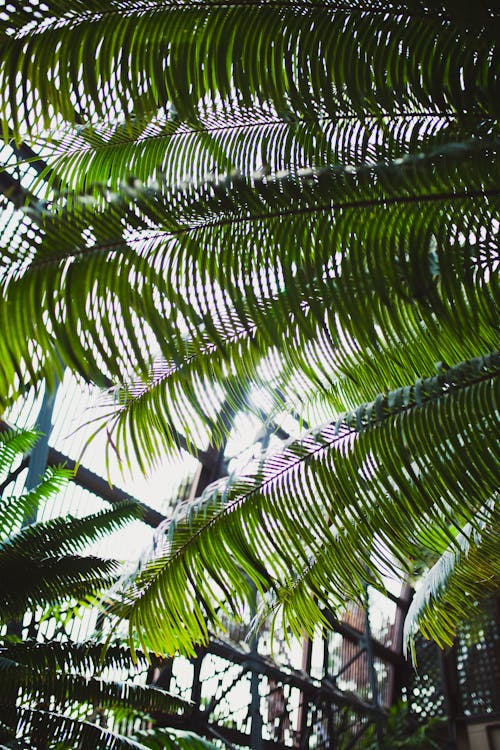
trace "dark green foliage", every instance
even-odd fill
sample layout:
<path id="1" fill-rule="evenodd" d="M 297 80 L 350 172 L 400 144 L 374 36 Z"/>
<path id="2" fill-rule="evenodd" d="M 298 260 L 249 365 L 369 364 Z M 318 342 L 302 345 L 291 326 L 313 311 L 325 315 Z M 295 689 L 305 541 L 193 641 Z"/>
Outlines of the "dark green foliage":
<path id="1" fill-rule="evenodd" d="M 207 489 L 203 496 L 171 521 L 153 559 L 126 594 L 121 614 L 127 616 L 145 648 L 191 651 L 195 642 L 206 638 L 209 626 L 221 625 L 222 606 L 238 617 L 253 596 L 252 580 L 261 592 L 273 591 L 271 610 L 277 609 L 296 635 L 313 631 L 323 621 L 321 607 L 342 608 L 347 598 L 362 599 L 366 580 L 381 587 L 380 570 L 398 576 L 411 573 L 413 554 L 422 547 L 439 555 L 444 539 L 458 552 L 460 543 L 456 536 L 466 519 L 470 519 L 469 533 L 479 542 L 486 522 L 493 538 L 498 538 L 498 504 L 485 505 L 496 490 L 498 449 L 494 427 L 496 419 L 496 386 L 500 364 L 498 354 L 471 361 L 404 389 L 393 391 L 288 444 L 283 451 L 266 456 L 247 472 Z M 447 601 L 426 615 L 426 629 L 439 640 L 449 642 L 450 620 L 441 616 Z M 490 581 L 484 579 L 482 567 L 474 564 L 474 557 L 463 551 L 470 577 L 496 589 L 500 570 L 496 556 Z M 455 604 L 464 607 L 464 589 L 454 586 Z M 480 405 L 481 419 L 471 419 Z"/>
<path id="2" fill-rule="evenodd" d="M 119 644 L 109 646 L 104 640 L 76 644 L 66 640 L 44 642 L 33 640 L 19 641 L 11 635 L 13 618 L 18 618 L 20 624 L 27 613 L 36 619 L 44 609 L 46 619 L 63 604 L 79 600 L 81 606 L 92 600 L 115 580 L 120 567 L 116 561 L 78 555 L 86 546 L 141 515 L 141 509 L 132 500 L 84 518 L 56 518 L 24 525 L 27 511 L 31 515 L 68 481 L 69 473 L 62 470 L 50 470 L 40 485 L 25 496 L 2 498 L 0 509 L 0 591 L 1 622 L 11 627 L 0 639 L 0 741 L 3 747 L 30 750 L 94 747 L 98 750 L 143 750 L 151 745 L 114 732 L 114 722 L 128 720 L 132 734 L 141 721 L 155 714 L 187 711 L 187 703 L 161 689 L 134 683 L 133 678 L 145 673 L 150 660 L 137 653 L 133 666 L 129 649 Z M 0 465 L 5 473 L 19 451 L 32 448 L 37 435 L 8 431 L 0 434 Z M 165 740 L 165 747 L 185 749 L 210 746 L 195 738 L 181 737 L 178 742 L 173 731 Z M 155 738 L 153 730 L 144 736 Z M 101 727 L 95 719 L 101 716 Z"/>
<path id="3" fill-rule="evenodd" d="M 252 2 L 98 0 L 49 1 L 42 6 L 6 14 L 0 24 L 4 54 L 0 67 L 0 114 L 5 138 L 43 149 L 48 164 L 16 230 L 1 243 L 0 398 L 7 405 L 22 387 L 52 378 L 61 361 L 87 380 L 110 388 L 101 422 L 126 463 L 133 454 L 144 469 L 177 447 L 179 432 L 191 449 L 224 443 L 233 413 L 249 405 L 252 390 L 267 394 L 270 416 L 293 410 L 319 426 L 224 485 L 212 489 L 172 521 L 158 555 L 139 575 L 116 609 L 156 651 L 192 649 L 222 617 L 221 606 L 238 615 L 249 596 L 249 578 L 296 633 L 322 624 L 321 606 L 336 607 L 358 594 L 367 580 L 382 587 L 381 572 L 412 573 L 415 558 L 433 561 L 450 545 L 450 553 L 428 582 L 430 598 L 421 611 L 426 632 L 444 643 L 450 639 L 457 613 L 475 597 L 487 563 L 498 536 L 498 506 L 492 502 L 498 482 L 498 267 L 498 47 L 500 16 L 496 3 L 351 0 Z M 450 594 L 443 595 L 437 580 L 450 582 Z M 497 587 L 496 571 L 487 584 Z"/>
<path id="4" fill-rule="evenodd" d="M 36 488 L 25 494 L 14 497 L 3 496 L 0 500 L 0 621 L 4 623 L 22 616 L 29 608 L 46 607 L 65 601 L 91 599 L 108 587 L 116 578 L 119 564 L 115 561 L 81 556 L 75 553 L 131 520 L 141 516 L 141 510 L 134 502 L 125 502 L 119 506 L 82 518 L 55 519 L 26 524 L 26 519 L 35 517 L 41 505 L 64 487 L 71 475 L 67 470 L 49 468 Z M 0 432 L 0 463 L 3 473 L 7 474 L 18 452 L 31 448 L 37 436 L 28 432 Z"/>
<path id="5" fill-rule="evenodd" d="M 417 725 L 414 719 L 410 717 L 407 705 L 403 703 L 399 703 L 390 708 L 387 720 L 383 729 L 383 739 L 380 743 L 376 736 L 376 730 L 374 725 L 370 726 L 366 733 L 359 740 L 355 746 L 357 750 L 441 750 L 444 746 L 447 730 L 444 719 L 435 718 L 422 725 Z"/>
<path id="6" fill-rule="evenodd" d="M 499 105 L 489 67 L 499 16 L 486 5 L 464 18 L 462 13 L 440 3 L 430 8 L 418 2 L 365 3 L 330 0 L 321 5 L 306 0 L 273 4 L 237 3 L 224 6 L 208 1 L 199 3 L 157 2 L 146 5 L 130 0 L 115 3 L 74 1 L 46 4 L 46 10 L 17 12 L 1 24 L 7 33 L 2 78 L 6 122 L 15 132 L 54 127 L 52 106 L 67 122 L 94 122 L 113 119 L 124 112 L 131 120 L 154 115 L 164 106 L 174 120 L 197 122 L 205 111 L 231 112 L 254 106 L 264 110 L 271 104 L 283 119 L 292 115 L 316 117 L 323 111 L 336 118 L 340 111 L 359 116 L 413 110 L 450 111 L 487 115 Z M 19 105 L 17 71 L 22 71 L 24 81 L 38 93 L 35 106 Z M 53 74 L 59 63 L 67 73 L 56 82 Z M 44 34 L 37 33 L 42 20 L 45 24 Z M 58 53 L 46 54 L 47 47 Z"/>

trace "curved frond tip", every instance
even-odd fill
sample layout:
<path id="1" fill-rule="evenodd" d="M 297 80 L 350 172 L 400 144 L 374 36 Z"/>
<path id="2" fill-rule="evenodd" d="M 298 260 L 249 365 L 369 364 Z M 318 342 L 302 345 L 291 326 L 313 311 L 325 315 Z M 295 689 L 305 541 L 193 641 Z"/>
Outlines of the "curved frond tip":
<path id="1" fill-rule="evenodd" d="M 433 548 L 435 537 L 425 531 L 435 524 L 455 543 L 453 530 L 468 522 L 475 528 L 478 511 L 495 489 L 498 448 L 492 427 L 496 419 L 495 390 L 500 364 L 498 354 L 467 362 L 433 377 L 383 396 L 291 443 L 280 453 L 265 456 L 252 472 L 218 483 L 173 520 L 157 544 L 155 558 L 142 570 L 115 610 L 128 620 L 144 649 L 159 653 L 192 652 L 195 644 L 207 640 L 209 627 L 223 627 L 224 613 L 239 617 L 253 597 L 252 582 L 263 595 L 274 591 L 286 625 L 296 633 L 312 632 L 322 619 L 318 603 L 336 609 L 348 599 L 362 596 L 366 582 L 382 587 L 380 571 L 392 571 L 396 576 L 408 569 L 417 541 Z"/>
<path id="2" fill-rule="evenodd" d="M 406 653 L 409 649 L 414 657 L 414 640 L 417 632 L 437 642 L 441 647 L 451 646 L 461 621 L 466 613 L 477 608 L 484 599 L 496 593 L 500 586 L 500 499 L 496 496 L 478 511 L 474 525 L 469 523 L 458 533 L 455 541 L 444 552 L 421 580 L 409 608 L 404 624 L 403 645 Z"/>

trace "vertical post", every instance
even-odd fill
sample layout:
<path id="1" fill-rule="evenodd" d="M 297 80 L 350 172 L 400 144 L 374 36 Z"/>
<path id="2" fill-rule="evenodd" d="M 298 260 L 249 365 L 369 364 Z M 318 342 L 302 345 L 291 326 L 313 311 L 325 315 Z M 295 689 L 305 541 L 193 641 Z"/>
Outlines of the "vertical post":
<path id="1" fill-rule="evenodd" d="M 400 662 L 398 668 L 394 665 L 390 666 L 388 685 L 388 693 L 390 705 L 394 705 L 401 700 L 404 687 L 408 687 L 409 683 L 409 662 L 403 658 L 403 638 L 404 622 L 413 594 L 413 589 L 406 583 L 403 582 L 397 605 L 393 629 L 393 637 L 392 648 L 400 657 Z"/>
<path id="2" fill-rule="evenodd" d="M 250 646 L 252 654 L 251 686 L 250 690 L 251 696 L 250 714 L 251 718 L 251 746 L 252 750 L 263 750 L 264 747 L 262 734 L 263 726 L 263 721 L 260 709 L 259 678 L 259 674 L 256 668 L 258 657 L 258 636 L 256 631 L 250 642 Z M 255 586 L 252 582 L 253 597 L 251 607 L 251 620 L 255 617 L 257 610 L 257 591 Z M 266 450 L 268 446 L 270 435 L 269 430 L 266 430 L 261 442 L 262 450 Z"/>
<path id="3" fill-rule="evenodd" d="M 309 704 L 307 695 L 303 689 L 300 694 L 297 722 L 297 736 L 294 747 L 305 748 L 308 734 L 308 706 Z M 303 642 L 302 661 L 302 670 L 308 675 L 310 675 L 312 658 L 312 643 L 310 637 L 305 637 Z"/>
<path id="4" fill-rule="evenodd" d="M 259 673 L 257 669 L 258 655 L 258 637 L 255 633 L 250 641 L 251 659 L 251 677 L 250 692 L 251 696 L 250 711 L 251 726 L 250 730 L 251 744 L 252 750 L 263 750 L 263 740 L 262 736 L 263 722 L 260 710 Z M 251 618 L 255 616 L 257 608 L 257 592 L 255 587 L 252 583 L 253 597 L 251 609 Z"/>
<path id="5" fill-rule="evenodd" d="M 370 623 L 369 606 L 368 588 L 365 584 L 365 621 L 364 634 L 365 646 L 367 658 L 368 674 L 373 706 L 376 710 L 380 707 L 378 681 L 375 669 L 373 647 L 371 629 Z M 377 746 L 381 747 L 383 736 L 379 718 L 380 717 L 376 716 L 376 734 Z"/>
<path id="6" fill-rule="evenodd" d="M 447 747 L 451 750 L 455 750 L 458 741 L 461 739 L 463 744 L 468 744 L 467 731 L 462 719 L 463 715 L 463 709 L 461 704 L 456 657 L 456 643 L 451 648 L 444 652 L 439 651 L 441 673 L 445 695 L 448 721 L 448 743 Z"/>
<path id="7" fill-rule="evenodd" d="M 200 721 L 200 710 L 202 686 L 200 678 L 201 674 L 201 670 L 204 653 L 200 652 L 192 661 L 193 667 L 193 679 L 191 693 L 191 700 L 194 705 L 194 718 L 197 723 Z"/>
<path id="8" fill-rule="evenodd" d="M 46 386 L 39 413 L 36 420 L 35 429 L 41 433 L 39 438 L 32 450 L 30 455 L 27 475 L 25 483 L 25 490 L 29 491 L 35 488 L 46 470 L 50 434 L 52 429 L 52 420 L 53 412 L 58 386 L 57 380 L 54 389 L 50 392 Z M 7 633 L 22 638 L 23 626 L 23 617 L 18 621 L 14 621 L 7 624 Z M 35 522 L 37 517 L 37 509 L 25 515 L 22 522 L 22 526 L 26 526 Z"/>
<path id="9" fill-rule="evenodd" d="M 58 381 L 53 390 L 49 391 L 46 385 L 39 413 L 35 425 L 35 429 L 41 433 L 39 438 L 32 451 L 30 457 L 28 471 L 25 484 L 25 489 L 29 491 L 35 488 L 38 484 L 46 469 L 50 435 L 53 427 L 52 422 L 53 411 L 58 388 Z M 28 518 L 24 519 L 24 526 L 36 520 L 36 513 L 34 518 Z"/>

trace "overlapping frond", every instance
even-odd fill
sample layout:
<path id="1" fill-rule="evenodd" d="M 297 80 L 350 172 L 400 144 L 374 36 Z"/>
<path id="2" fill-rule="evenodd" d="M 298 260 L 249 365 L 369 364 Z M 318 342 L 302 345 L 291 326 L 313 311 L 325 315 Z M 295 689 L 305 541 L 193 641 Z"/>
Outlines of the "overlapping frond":
<path id="1" fill-rule="evenodd" d="M 6 539 L 11 537 L 14 532 L 19 529 L 24 519 L 32 515 L 49 499 L 66 486 L 71 475 L 70 471 L 59 468 L 49 467 L 45 472 L 39 483 L 36 487 L 22 495 L 13 497 L 4 494 L 0 500 L 0 550 Z"/>
<path id="2" fill-rule="evenodd" d="M 0 117 L 5 140 L 26 138 L 47 157 L 47 200 L 27 198 L 25 222 L 16 236 L 1 243 L 0 391 L 7 404 L 24 384 L 52 377 L 62 362 L 89 381 L 113 387 L 103 418 L 113 445 L 135 452 L 143 468 L 175 445 L 178 433 L 199 447 L 223 438 L 231 414 L 248 402 L 249 385 L 266 388 L 275 407 L 305 409 L 321 402 L 329 416 L 353 410 L 262 461 L 255 472 L 212 491 L 171 524 L 164 553 L 142 572 L 120 611 L 152 650 L 191 650 L 227 610 L 237 614 L 252 594 L 251 582 L 278 601 L 286 623 L 297 634 L 321 621 L 320 606 L 338 606 L 369 582 L 378 585 L 380 570 L 405 571 L 417 540 L 438 553 L 429 529 L 433 523 L 457 546 L 457 532 L 469 522 L 473 529 L 494 489 L 494 428 L 498 338 L 498 136 L 498 8 L 491 2 L 469 10 L 463 4 L 343 0 L 271 2 L 49 0 L 0 19 L 4 59 L 0 64 Z"/>
<path id="3" fill-rule="evenodd" d="M 0 472 L 2 476 L 11 469 L 13 463 L 16 458 L 32 449 L 37 439 L 37 433 L 33 431 L 11 430 L 7 430 L 0 432 Z"/>
<path id="4" fill-rule="evenodd" d="M 287 378 L 291 394 L 304 401 L 313 387 L 327 395 L 341 377 L 354 378 L 361 359 L 368 356 L 374 374 L 372 397 L 380 390 L 404 384 L 402 379 L 431 373 L 437 361 L 457 362 L 495 347 L 497 321 L 491 305 L 497 292 L 493 279 L 496 265 L 494 208 L 499 194 L 488 162 L 496 154 L 496 142 L 470 140 L 449 144 L 388 164 L 382 162 L 355 168 L 338 166 L 248 178 L 234 173 L 220 180 L 178 187 L 130 185 L 104 203 L 98 198 L 72 200 L 70 207 L 38 217 L 45 236 L 31 257 L 11 259 L 5 306 L 17 323 L 8 329 L 3 348 L 18 362 L 27 357 L 27 341 L 63 360 L 88 379 L 128 381 L 142 371 L 142 381 L 121 391 L 115 420 L 126 421 L 132 409 L 139 445 L 152 425 L 168 446 L 170 423 L 188 434 L 193 424 L 218 410 L 225 381 L 234 374 L 232 399 L 242 401 L 235 383 L 256 379 L 261 358 L 276 348 L 277 375 Z M 388 348 L 398 349 L 395 363 L 387 355 Z M 50 325 L 35 322 L 39 316 L 49 317 Z M 162 359 L 155 367 L 155 353 Z"/>
<path id="5" fill-rule="evenodd" d="M 12 707 L 10 711 L 2 710 L 3 723 L 9 728 L 13 736 L 21 741 L 33 738 L 38 742 L 45 742 L 49 740 L 61 743 L 63 748 L 84 747 L 94 748 L 98 750 L 143 750 L 143 746 L 136 741 L 87 721 L 72 718 L 49 710 L 30 708 L 17 708 Z"/>
<path id="6" fill-rule="evenodd" d="M 44 154 L 48 166 L 39 176 L 40 189 L 92 190 L 106 176 L 106 185 L 114 191 L 131 175 L 145 183 L 162 178 L 169 185 L 175 185 L 183 180 L 200 181 L 210 175 L 220 175 L 236 170 L 247 176 L 260 171 L 264 174 L 334 163 L 356 166 L 369 162 L 397 159 L 409 153 L 417 153 L 453 141 L 459 141 L 471 136 L 492 137 L 496 130 L 494 119 L 475 113 L 459 116 L 451 112 L 422 112 L 417 110 L 388 116 L 367 116 L 362 118 L 352 115 L 317 118 L 281 118 L 274 112 L 265 113 L 258 110 L 244 110 L 236 115 L 208 116 L 196 126 L 160 115 L 154 121 L 132 122 L 126 120 L 114 126 L 81 127 L 71 131 L 44 135 L 35 139 L 33 146 Z"/>
<path id="7" fill-rule="evenodd" d="M 120 505 L 83 518 L 61 517 L 25 526 L 8 536 L 0 545 L 0 598 L 2 606 L 2 618 L 21 616 L 26 609 L 53 604 L 60 600 L 89 599 L 110 585 L 119 569 L 119 562 L 111 560 L 105 560 L 92 556 L 81 557 L 75 553 L 134 519 L 141 517 L 141 509 L 133 502 L 125 502 Z M 9 523 L 18 522 L 23 511 L 37 507 L 28 502 L 20 502 L 17 512 L 10 511 L 10 507 L 17 505 L 16 498 L 9 498 Z M 30 495 L 19 498 L 25 501 Z"/>
<path id="8" fill-rule="evenodd" d="M 436 361 L 457 362 L 495 348 L 487 294 L 493 295 L 493 213 L 499 191 L 490 167 L 498 126 L 493 59 L 498 15 L 492 5 L 467 15 L 451 6 L 430 8 L 411 3 L 382 4 L 334 1 L 322 3 L 65 3 L 27 9 L 2 21 L 6 48 L 2 105 L 7 137 L 25 132 L 47 155 L 49 186 L 94 192 L 93 181 L 112 191 L 128 178 L 161 179 L 159 190 L 123 189 L 107 205 L 87 199 L 85 211 L 72 208 L 52 217 L 41 204 L 29 210 L 40 229 L 36 240 L 3 255 L 8 302 L 0 308 L 0 321 L 11 334 L 2 349 L 0 375 L 6 400 L 17 377 L 38 380 L 58 368 L 59 357 L 90 381 L 121 384 L 118 408 L 110 415 L 118 435 L 130 430 L 142 464 L 175 444 L 176 429 L 201 444 L 218 431 L 201 427 L 227 404 L 241 405 L 246 382 L 257 380 L 260 360 L 270 353 L 281 390 L 303 405 L 313 391 L 349 406 L 432 371 Z M 355 392 L 356 374 L 371 367 L 372 392 Z"/>
<path id="9" fill-rule="evenodd" d="M 80 552 L 87 546 L 95 542 L 103 536 L 120 528 L 126 523 L 142 517 L 144 511 L 138 503 L 131 500 L 118 503 L 97 513 L 80 518 L 67 515 L 25 526 L 0 544 L 0 560 L 4 557 L 29 558 L 35 559 L 48 557 L 59 558 L 63 556 Z"/>
<path id="10" fill-rule="evenodd" d="M 498 591 L 500 584 L 500 511 L 498 498 L 496 495 L 478 514 L 474 524 L 469 524 L 458 533 L 456 539 L 424 576 L 414 596 L 407 614 L 404 631 L 404 647 L 411 649 L 417 632 L 431 638 L 443 647 L 452 645 L 459 624 L 465 613 L 475 608 L 477 602 Z"/>
<path id="11" fill-rule="evenodd" d="M 97 750 L 173 750 L 216 750 L 216 746 L 207 740 L 190 732 L 174 729 L 154 729 L 137 731 L 132 737 L 125 737 L 117 734 L 110 730 L 105 730 L 89 723 L 71 721 L 66 717 L 62 717 L 52 713 L 52 723 L 50 729 L 56 728 L 56 735 L 61 750 L 73 748 L 86 741 L 92 742 L 91 746 Z M 14 739 L 14 730 L 0 723 L 0 743 L 4 740 L 7 744 L 0 744 L 2 750 L 31 750 L 32 745 L 27 742 L 34 728 L 38 737 L 43 738 L 49 736 L 49 731 L 43 728 L 46 713 L 31 714 L 25 713 L 21 714 L 19 726 L 26 738 Z M 69 727 L 71 731 L 66 739 L 66 731 Z"/>
<path id="12" fill-rule="evenodd" d="M 71 475 L 68 470 L 48 468 L 38 486 L 24 495 L 2 498 L 0 502 L 0 598 L 2 623 L 24 615 L 25 611 L 41 606 L 46 607 L 61 601 L 89 599 L 110 585 L 115 579 L 119 566 L 116 561 L 76 555 L 86 546 L 119 528 L 129 521 L 141 517 L 142 512 L 135 502 L 128 501 L 84 518 L 58 518 L 26 524 L 26 519 L 38 510 L 42 502 L 51 498 L 66 485 Z M 37 434 L 16 430 L 8 430 L 0 435 L 5 468 L 11 465 L 20 451 L 33 447 Z"/>
<path id="13" fill-rule="evenodd" d="M 85 557 L 67 555 L 61 558 L 40 558 L 28 559 L 23 555 L 6 555 L 0 559 L 0 572 L 1 578 L 0 593 L 1 616 L 3 623 L 21 617 L 29 609 L 34 609 L 39 606 L 47 607 L 62 601 L 92 599 L 115 581 L 119 568 L 118 562 L 89 556 Z"/>
<path id="14" fill-rule="evenodd" d="M 380 586 L 380 573 L 408 571 L 417 540 L 432 547 L 435 538 L 425 532 L 431 524 L 439 525 L 454 543 L 453 530 L 467 522 L 476 525 L 482 507 L 495 488 L 498 448 L 495 433 L 499 359 L 497 355 L 470 361 L 411 386 L 391 392 L 288 445 L 282 452 L 266 456 L 251 473 L 235 477 L 209 490 L 169 524 L 156 556 L 125 593 L 121 613 L 129 619 L 131 631 L 138 634 L 142 646 L 154 651 L 191 650 L 196 642 L 206 640 L 210 626 L 220 626 L 223 611 L 237 616 L 253 595 L 252 582 L 264 594 L 271 590 L 278 598 L 285 625 L 296 633 L 311 632 L 322 619 L 318 604 L 338 609 L 350 598 L 362 598 L 366 581 Z"/>
<path id="15" fill-rule="evenodd" d="M 153 729 L 144 733 L 149 745 L 115 732 L 116 722 L 150 722 L 154 714 L 179 713 L 190 710 L 187 702 L 161 689 L 134 682 L 140 669 L 145 672 L 150 660 L 136 652 L 134 665 L 129 649 L 122 645 L 99 642 L 73 643 L 64 640 L 44 642 L 28 640 L 22 642 L 6 637 L 0 641 L 0 745 L 11 748 L 29 748 L 56 743 L 58 748 L 88 747 L 90 740 L 96 748 L 130 748 L 145 750 L 155 738 Z M 118 566 L 116 562 L 74 555 L 90 543 L 115 530 L 127 522 L 141 517 L 141 510 L 134 501 L 125 501 L 116 506 L 83 518 L 65 517 L 25 524 L 27 510 L 33 512 L 39 507 L 32 497 L 51 497 L 68 478 L 67 473 L 57 470 L 54 476 L 46 475 L 42 487 L 25 496 L 3 498 L 0 516 L 0 622 L 11 625 L 16 618 L 21 622 L 27 610 L 34 612 L 48 606 L 57 608 L 69 600 L 83 601 L 99 594 L 114 581 Z M 36 435 L 10 429 L 1 435 L 5 469 L 13 462 L 19 452 L 33 446 Z M 187 748 L 209 747 L 187 735 L 176 746 L 175 737 L 165 736 L 165 746 Z M 106 728 L 96 725 L 95 712 L 104 719 Z M 30 622 L 36 633 L 37 617 Z"/>
<path id="16" fill-rule="evenodd" d="M 42 700 L 53 702 L 59 710 L 68 709 L 80 703 L 86 703 L 124 715 L 128 713 L 173 712 L 187 707 L 185 702 L 163 690 L 149 686 L 136 685 L 129 682 L 116 682 L 94 678 L 88 678 L 74 673 L 65 674 L 52 670 L 43 670 L 37 671 L 0 656 L 0 672 L 3 676 L 0 687 L 0 704 L 15 703 L 21 689 L 26 704 Z"/>
<path id="17" fill-rule="evenodd" d="M 407 107 L 452 108 L 458 111 L 494 111 L 498 103 L 489 64 L 499 14 L 487 7 L 466 16 L 448 9 L 424 9 L 414 3 L 374 4 L 349 2 L 259 4 L 181 3 L 83 3 L 78 1 L 46 5 L 9 15 L 1 24 L 5 60 L 0 70 L 0 87 L 3 91 L 2 114 L 5 134 L 36 131 L 41 125 L 54 127 L 54 121 L 76 123 L 156 114 L 160 108 L 183 120 L 198 121 L 200 113 L 222 107 L 228 110 L 271 102 L 278 113 L 318 114 L 322 110 L 337 117 L 339 109 L 365 115 L 401 111 Z M 451 50 L 455 58 L 453 67 L 447 64 Z M 18 74 L 22 76 L 22 99 Z"/>
<path id="18" fill-rule="evenodd" d="M 55 641 L 49 641 L 45 643 L 30 641 L 6 643 L 1 649 L 0 654 L 17 663 L 22 664 L 35 670 L 52 670 L 66 673 L 95 674 L 104 669 L 136 671 L 141 668 L 145 670 L 151 661 L 144 655 L 137 651 L 135 666 L 131 661 L 129 648 L 121 644 L 104 644 L 98 641 L 87 640 L 83 643 L 78 643 Z"/>
<path id="19" fill-rule="evenodd" d="M 123 646 L 106 647 L 103 643 L 87 643 L 77 644 L 65 642 L 36 643 L 28 641 L 24 643 L 6 643 L 0 650 L 0 718 L 4 729 L 19 741 L 35 742 L 43 736 L 65 742 L 64 747 L 80 747 L 78 743 L 93 738 L 97 748 L 167 748 L 171 750 L 214 750 L 213 744 L 191 733 L 177 730 L 158 730 L 151 727 L 151 716 L 157 714 L 190 712 L 189 703 L 161 689 L 133 683 L 129 681 L 116 682 L 94 676 L 98 670 L 121 669 L 132 675 L 138 669 L 132 665 L 129 651 Z M 147 718 L 150 728 L 146 730 L 128 729 L 126 740 L 118 733 L 111 721 Z M 90 719 L 94 710 L 98 711 L 108 727 L 105 731 Z M 149 662 L 139 654 L 139 662 L 144 670 Z"/>

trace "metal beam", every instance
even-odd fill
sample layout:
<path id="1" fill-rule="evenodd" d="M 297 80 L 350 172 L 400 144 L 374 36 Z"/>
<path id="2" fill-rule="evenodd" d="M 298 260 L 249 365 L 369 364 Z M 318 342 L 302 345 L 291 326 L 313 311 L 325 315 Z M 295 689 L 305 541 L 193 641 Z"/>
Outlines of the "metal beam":
<path id="1" fill-rule="evenodd" d="M 214 638 L 203 651 L 220 657 L 237 664 L 246 665 L 251 669 L 255 669 L 261 674 L 299 689 L 308 695 L 316 694 L 340 705 L 350 706 L 367 715 L 385 714 L 382 708 L 376 709 L 370 704 L 351 694 L 347 694 L 335 687 L 328 681 L 324 680 L 320 682 L 303 673 L 292 669 L 284 669 L 278 666 L 270 659 L 259 655 L 255 656 L 252 652 L 240 650 L 231 644 Z"/>
<path id="2" fill-rule="evenodd" d="M 52 447 L 48 446 L 46 458 L 46 465 L 51 467 L 62 466 L 74 472 L 72 479 L 74 483 L 113 505 L 131 499 L 135 501 L 144 511 L 143 521 L 155 529 L 162 521 L 166 520 L 166 516 L 133 497 L 128 493 L 115 486 L 111 486 L 104 478 L 81 465 L 77 465 L 73 459 Z M 1 491 L 29 464 L 30 456 L 25 456 L 22 460 L 20 465 L 0 486 Z M 5 421 L 0 419 L 0 433 L 14 428 Z"/>
<path id="3" fill-rule="evenodd" d="M 355 643 L 363 643 L 365 638 L 364 633 L 347 624 L 340 621 L 329 612 L 323 611 L 324 616 L 328 621 L 334 631 Z M 373 639 L 373 649 L 374 655 L 398 667 L 402 662 L 402 654 L 386 646 L 376 639 Z"/>
<path id="4" fill-rule="evenodd" d="M 167 518 L 164 515 L 142 502 L 134 498 L 128 493 L 121 489 L 115 486 L 111 486 L 105 479 L 82 465 L 77 465 L 75 461 L 62 453 L 49 446 L 47 461 L 47 466 L 62 466 L 74 472 L 72 481 L 76 484 L 98 496 L 113 505 L 131 499 L 143 508 L 144 514 L 143 521 L 154 528 Z"/>

